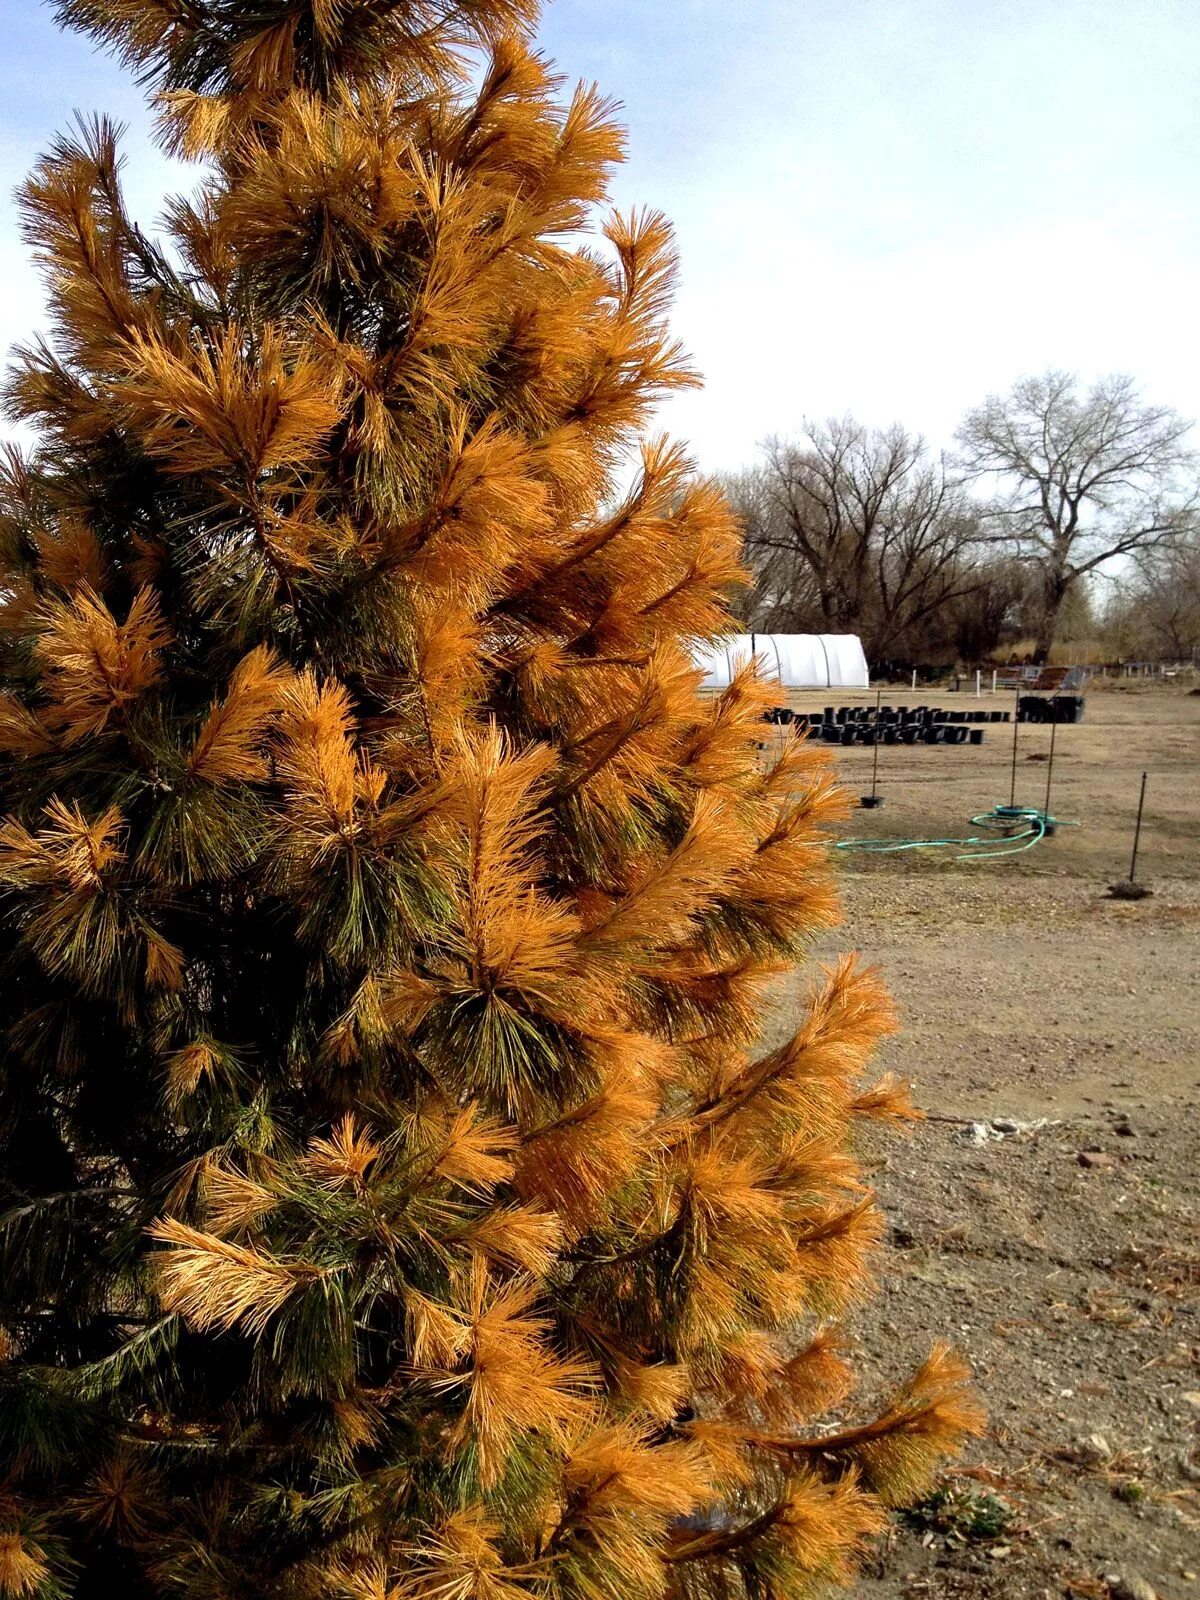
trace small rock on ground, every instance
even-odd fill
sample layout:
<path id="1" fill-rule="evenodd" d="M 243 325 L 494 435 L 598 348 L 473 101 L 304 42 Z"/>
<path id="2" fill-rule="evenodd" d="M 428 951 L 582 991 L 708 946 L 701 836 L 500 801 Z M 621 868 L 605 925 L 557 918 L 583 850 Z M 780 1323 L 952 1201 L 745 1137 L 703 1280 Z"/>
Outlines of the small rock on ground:
<path id="1" fill-rule="evenodd" d="M 1159 1600 L 1156 1589 L 1139 1573 L 1131 1569 L 1126 1574 L 1106 1576 L 1113 1600 Z"/>

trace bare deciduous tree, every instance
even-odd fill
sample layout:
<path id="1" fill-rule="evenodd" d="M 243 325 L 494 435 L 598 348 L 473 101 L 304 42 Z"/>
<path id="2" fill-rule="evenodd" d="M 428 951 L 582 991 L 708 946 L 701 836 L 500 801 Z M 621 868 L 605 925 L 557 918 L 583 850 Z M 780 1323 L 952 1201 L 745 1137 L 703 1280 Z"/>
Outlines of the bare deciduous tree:
<path id="1" fill-rule="evenodd" d="M 1200 653 L 1200 532 L 1179 541 L 1141 552 L 1118 584 L 1105 616 L 1107 625 L 1122 654 L 1133 653 L 1151 658 L 1189 659 Z"/>
<path id="2" fill-rule="evenodd" d="M 756 579 L 746 620 L 761 629 L 858 632 L 871 659 L 886 657 L 936 613 L 976 586 L 968 553 L 977 533 L 978 512 L 921 439 L 898 425 L 883 431 L 868 429 L 849 417 L 806 426 L 800 441 L 768 440 L 763 465 L 728 481 L 727 488 L 746 525 L 746 554 Z"/>
<path id="3" fill-rule="evenodd" d="M 968 415 L 958 433 L 964 470 L 979 482 L 995 482 L 999 495 L 990 512 L 994 537 L 1037 566 L 1042 594 L 1037 646 L 1043 657 L 1049 650 L 1064 601 L 1081 579 L 1118 557 L 1174 542 L 1194 526 L 1198 495 L 1190 478 L 1195 460 L 1185 444 L 1191 425 L 1171 409 L 1144 405 L 1132 379 L 1120 375 L 1103 378 L 1081 397 L 1074 375 L 1053 371 L 1020 380 L 1006 397 L 993 396 Z"/>

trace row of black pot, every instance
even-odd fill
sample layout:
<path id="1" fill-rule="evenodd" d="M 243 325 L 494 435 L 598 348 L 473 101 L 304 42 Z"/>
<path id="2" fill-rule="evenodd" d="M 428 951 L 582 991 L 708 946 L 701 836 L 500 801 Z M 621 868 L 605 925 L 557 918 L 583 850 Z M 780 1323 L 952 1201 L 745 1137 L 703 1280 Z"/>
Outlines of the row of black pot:
<path id="1" fill-rule="evenodd" d="M 885 745 L 906 744 L 982 745 L 984 739 L 984 729 L 943 723 L 920 726 L 867 725 L 824 723 L 812 732 L 826 743 L 848 746 L 859 744 L 870 746 L 878 742 Z"/>
<path id="2" fill-rule="evenodd" d="M 765 719 L 776 724 L 791 724 L 819 729 L 829 726 L 858 728 L 871 727 L 904 729 L 911 728 L 923 729 L 934 725 L 955 724 L 992 724 L 1010 721 L 1011 713 L 1006 711 L 947 711 L 937 707 L 921 707 L 917 708 L 881 706 L 877 715 L 875 707 L 829 707 L 822 712 L 795 712 L 786 707 L 775 707 L 765 713 Z"/>

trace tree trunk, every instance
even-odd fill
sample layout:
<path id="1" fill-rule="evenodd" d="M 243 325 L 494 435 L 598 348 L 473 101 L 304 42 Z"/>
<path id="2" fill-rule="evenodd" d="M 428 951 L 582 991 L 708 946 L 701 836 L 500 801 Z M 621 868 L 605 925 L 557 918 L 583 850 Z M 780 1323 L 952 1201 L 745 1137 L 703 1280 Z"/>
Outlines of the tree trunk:
<path id="1" fill-rule="evenodd" d="M 1071 586 L 1071 578 L 1067 573 L 1051 570 L 1045 574 L 1043 600 L 1035 644 L 1035 654 L 1042 665 L 1047 663 L 1050 650 L 1056 638 L 1058 622 L 1065 599 Z"/>

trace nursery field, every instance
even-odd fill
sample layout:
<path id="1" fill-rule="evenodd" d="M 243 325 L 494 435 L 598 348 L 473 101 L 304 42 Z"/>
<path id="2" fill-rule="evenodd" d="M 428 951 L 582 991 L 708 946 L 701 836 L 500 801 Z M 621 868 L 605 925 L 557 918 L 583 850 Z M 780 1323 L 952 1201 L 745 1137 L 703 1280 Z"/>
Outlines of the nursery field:
<path id="1" fill-rule="evenodd" d="M 949 1336 L 971 1360 L 991 1416 L 991 1435 L 971 1450 L 938 1498 L 889 1534 L 859 1592 L 875 1597 L 1076 1595 L 1090 1600 L 1200 1596 L 1200 805 L 1200 697 L 1175 690 L 1089 692 L 1085 722 L 1058 729 L 1051 811 L 1079 823 L 1028 852 L 989 863 L 953 861 L 953 851 L 876 856 L 840 854 L 847 926 L 822 942 L 819 955 L 854 946 L 887 974 L 904 1014 L 904 1033 L 885 1048 L 881 1064 L 910 1077 L 929 1120 L 907 1139 L 873 1139 L 866 1154 L 891 1223 L 879 1269 L 880 1297 L 862 1318 L 860 1367 L 877 1386 L 916 1364 L 932 1340 Z M 970 833 L 966 818 L 1010 797 L 1011 727 L 989 727 L 983 747 L 881 749 L 882 811 L 854 813 L 844 834 L 929 838 Z M 1106 884 L 1126 872 L 1142 769 L 1151 771 L 1138 875 L 1154 896 L 1134 904 L 1105 898 Z M 1021 725 L 1016 801 L 1043 804 L 1050 729 Z M 835 752 L 852 793 L 870 787 L 870 750 Z M 941 696 L 929 702 L 973 709 L 974 695 Z M 814 710 L 833 696 L 796 696 L 797 709 Z M 891 690 L 883 699 L 916 705 L 921 699 Z M 783 995 L 779 1030 L 794 1008 Z M 982 708 L 1012 703 L 984 695 Z"/>

